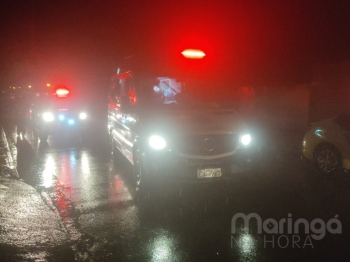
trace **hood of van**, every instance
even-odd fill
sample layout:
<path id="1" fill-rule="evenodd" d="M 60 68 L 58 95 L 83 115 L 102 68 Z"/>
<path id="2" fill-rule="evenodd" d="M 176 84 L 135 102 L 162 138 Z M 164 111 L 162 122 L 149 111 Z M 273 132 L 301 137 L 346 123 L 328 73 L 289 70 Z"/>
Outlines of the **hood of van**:
<path id="1" fill-rule="evenodd" d="M 244 132 L 243 131 L 247 129 L 245 124 L 237 113 L 233 110 L 208 110 L 192 111 L 180 110 L 182 111 L 158 112 L 148 113 L 140 116 L 140 121 L 143 128 L 145 130 L 149 133 L 158 133 L 178 135 L 185 134 L 227 134 Z"/>

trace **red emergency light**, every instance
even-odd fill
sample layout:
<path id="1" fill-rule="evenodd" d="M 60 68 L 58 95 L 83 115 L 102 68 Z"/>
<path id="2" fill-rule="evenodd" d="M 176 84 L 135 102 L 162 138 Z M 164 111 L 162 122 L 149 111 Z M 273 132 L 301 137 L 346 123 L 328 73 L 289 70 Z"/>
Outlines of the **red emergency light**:
<path id="1" fill-rule="evenodd" d="M 201 59 L 206 55 L 202 50 L 192 49 L 187 49 L 183 51 L 182 54 L 185 58 L 192 59 Z"/>
<path id="2" fill-rule="evenodd" d="M 68 90 L 64 88 L 60 88 L 56 90 L 56 93 L 57 97 L 67 97 L 69 93 L 69 90 Z"/>

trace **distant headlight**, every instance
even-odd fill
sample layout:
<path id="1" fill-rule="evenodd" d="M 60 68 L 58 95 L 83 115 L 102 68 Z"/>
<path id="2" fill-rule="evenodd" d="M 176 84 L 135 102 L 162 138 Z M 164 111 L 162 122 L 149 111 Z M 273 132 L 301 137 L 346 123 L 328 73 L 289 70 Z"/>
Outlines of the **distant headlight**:
<path id="1" fill-rule="evenodd" d="M 241 135 L 240 141 L 244 146 L 248 146 L 251 142 L 251 138 L 250 134 L 246 134 L 242 136 Z"/>
<path id="2" fill-rule="evenodd" d="M 156 135 L 149 137 L 149 144 L 153 149 L 160 150 L 165 148 L 166 147 L 166 143 L 165 139 L 164 139 L 161 137 Z"/>
<path id="3" fill-rule="evenodd" d="M 53 114 L 49 112 L 46 112 L 42 114 L 43 120 L 47 122 L 50 122 L 54 120 L 54 116 Z"/>
<path id="4" fill-rule="evenodd" d="M 79 114 L 79 119 L 83 120 L 87 118 L 87 114 L 83 112 Z"/>

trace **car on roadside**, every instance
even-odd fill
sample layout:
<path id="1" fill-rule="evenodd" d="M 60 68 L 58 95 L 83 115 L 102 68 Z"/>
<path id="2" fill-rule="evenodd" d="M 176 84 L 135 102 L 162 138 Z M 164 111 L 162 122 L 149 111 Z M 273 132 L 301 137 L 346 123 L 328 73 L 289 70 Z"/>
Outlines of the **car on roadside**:
<path id="1" fill-rule="evenodd" d="M 329 175 L 333 175 L 345 169 L 346 170 L 350 169 L 350 113 L 342 113 L 337 116 L 318 122 L 312 123 L 310 130 L 306 132 L 303 139 L 302 152 L 302 157 L 312 163 L 321 174 Z"/>
<path id="2" fill-rule="evenodd" d="M 115 156 L 122 156 L 129 160 L 132 165 L 136 188 L 141 189 L 163 182 L 174 182 L 195 183 L 219 181 L 232 178 L 238 174 L 243 174 L 250 169 L 257 154 L 258 148 L 255 140 L 247 126 L 235 109 L 228 96 L 224 94 L 218 97 L 202 96 L 209 87 L 206 81 L 184 81 L 180 78 L 163 74 L 142 74 L 130 67 L 120 67 L 111 79 L 111 88 L 109 93 L 108 116 L 108 129 L 113 152 Z"/>
<path id="3" fill-rule="evenodd" d="M 32 126 L 37 132 L 40 141 L 47 141 L 50 134 L 57 133 L 66 133 L 70 134 L 72 133 L 81 136 L 86 131 L 89 118 L 86 105 L 79 97 L 72 97 L 68 88 L 64 86 L 57 86 L 53 92 L 47 92 L 37 93 L 32 101 L 29 114 Z"/>

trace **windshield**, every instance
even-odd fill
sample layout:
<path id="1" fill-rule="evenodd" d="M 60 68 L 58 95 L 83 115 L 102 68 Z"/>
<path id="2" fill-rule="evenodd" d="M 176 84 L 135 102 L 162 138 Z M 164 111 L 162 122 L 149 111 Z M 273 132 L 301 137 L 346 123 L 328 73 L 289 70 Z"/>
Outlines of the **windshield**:
<path id="1" fill-rule="evenodd" d="M 159 77 L 142 82 L 141 87 L 141 95 L 139 101 L 140 105 L 151 109 L 174 110 L 204 110 L 227 109 L 235 108 L 236 103 L 232 97 L 225 97 L 224 92 L 219 88 L 215 89 L 214 85 L 191 81 L 180 81 L 174 78 L 164 77 Z"/>
<path id="2" fill-rule="evenodd" d="M 80 94 L 74 94 L 74 93 L 67 97 L 58 97 L 54 93 L 50 92 L 44 93 L 46 92 L 41 92 L 43 93 L 37 93 L 30 98 L 30 103 L 37 107 L 45 109 L 45 108 L 58 109 L 75 109 L 75 108 L 79 109 L 86 106 L 87 102 L 86 101 L 86 96 L 82 97 L 82 95 Z"/>

